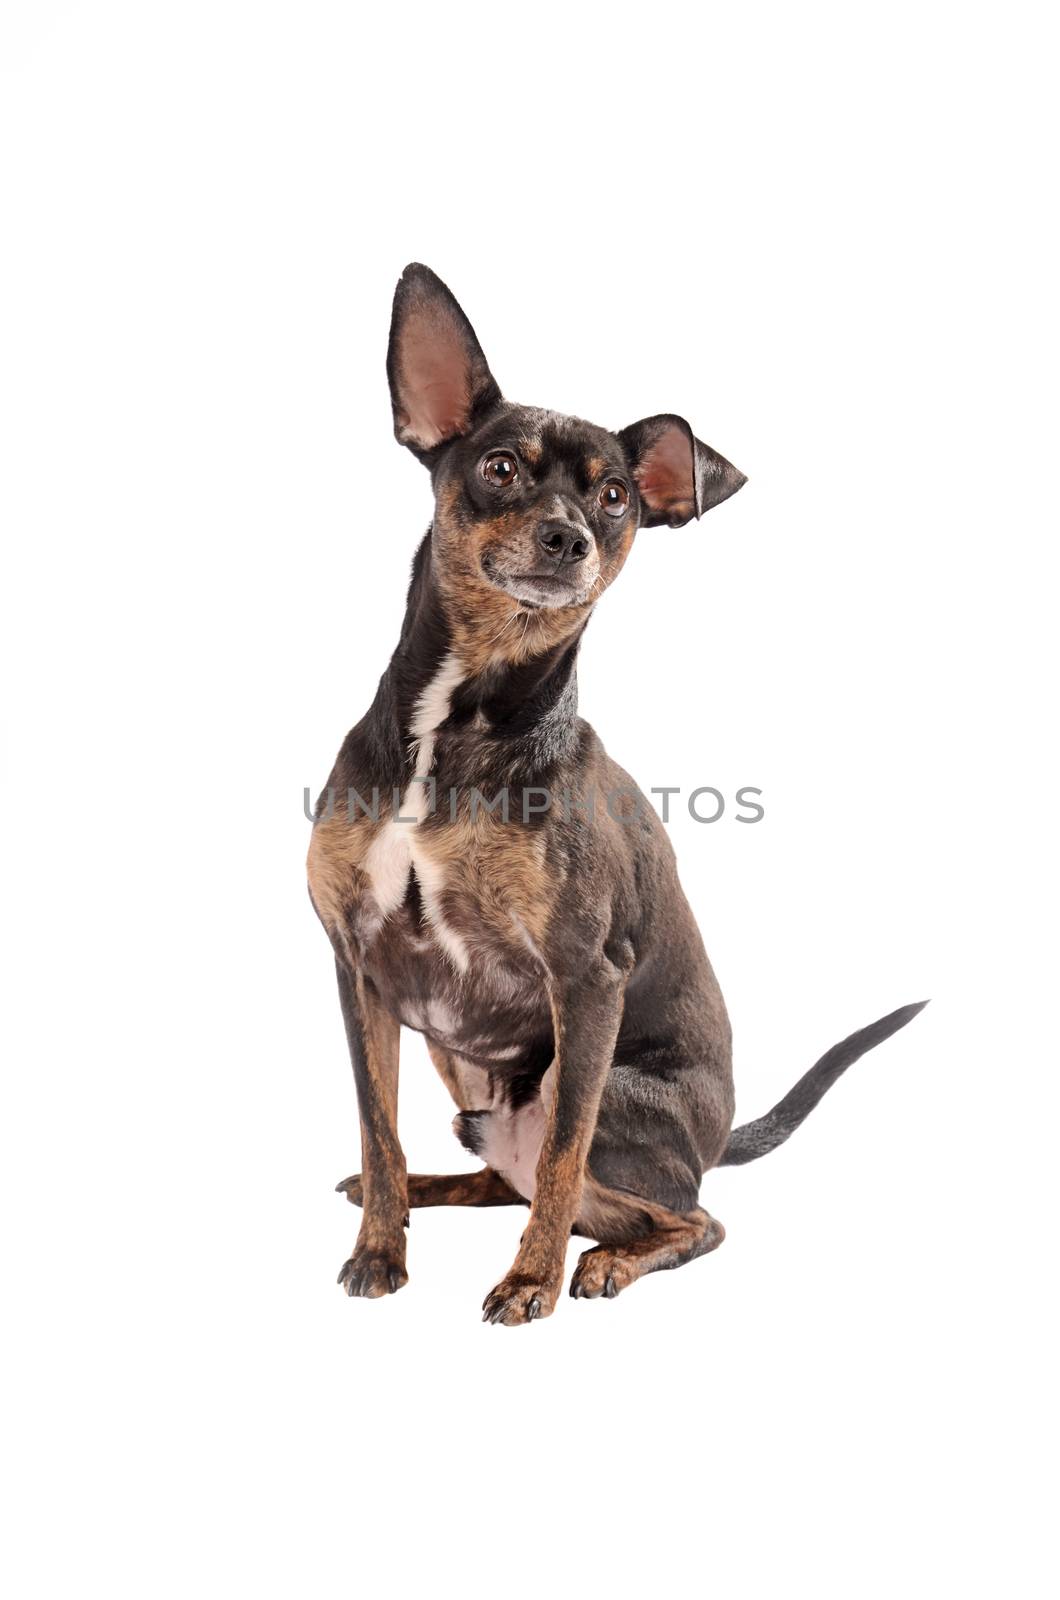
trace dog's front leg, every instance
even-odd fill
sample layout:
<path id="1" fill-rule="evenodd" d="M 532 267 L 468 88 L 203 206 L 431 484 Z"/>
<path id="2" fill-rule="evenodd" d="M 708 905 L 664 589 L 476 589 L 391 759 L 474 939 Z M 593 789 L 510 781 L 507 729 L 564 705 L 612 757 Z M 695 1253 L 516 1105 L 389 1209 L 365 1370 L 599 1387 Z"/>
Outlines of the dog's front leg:
<path id="1" fill-rule="evenodd" d="M 338 1281 L 350 1296 L 377 1297 L 394 1292 L 407 1282 L 405 1263 L 408 1204 L 406 1162 L 397 1134 L 399 1023 L 385 1011 L 360 973 L 352 973 L 339 958 L 336 962 L 340 997 L 355 1080 L 362 1140 L 363 1219 L 353 1253 L 340 1270 Z"/>
<path id="2" fill-rule="evenodd" d="M 612 1060 L 621 1017 L 626 971 L 602 957 L 590 971 L 554 991 L 552 1005 L 555 1042 L 555 1077 L 544 1137 L 536 1168 L 535 1192 L 526 1229 L 512 1269 L 484 1300 L 484 1320 L 513 1326 L 551 1314 L 562 1286 L 567 1246 L 581 1199 L 587 1160 L 605 1079 Z"/>

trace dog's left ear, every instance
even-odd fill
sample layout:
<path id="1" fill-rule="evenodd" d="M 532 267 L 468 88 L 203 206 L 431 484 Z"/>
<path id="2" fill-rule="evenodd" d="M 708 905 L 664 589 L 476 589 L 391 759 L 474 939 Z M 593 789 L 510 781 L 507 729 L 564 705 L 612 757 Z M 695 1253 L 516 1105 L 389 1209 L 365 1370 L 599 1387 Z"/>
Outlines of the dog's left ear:
<path id="1" fill-rule="evenodd" d="M 405 268 L 395 290 L 387 365 L 393 409 L 395 436 L 423 460 L 440 444 L 468 432 L 481 415 L 501 399 L 500 390 L 493 377 L 469 320 L 448 288 L 428 267 L 414 262 Z"/>
<path id="2" fill-rule="evenodd" d="M 739 490 L 747 478 L 719 453 L 695 438 L 688 423 L 680 416 L 665 414 L 645 419 L 620 431 L 618 435 L 626 451 L 642 504 L 641 526 L 683 526 L 694 517 L 698 518 Z"/>

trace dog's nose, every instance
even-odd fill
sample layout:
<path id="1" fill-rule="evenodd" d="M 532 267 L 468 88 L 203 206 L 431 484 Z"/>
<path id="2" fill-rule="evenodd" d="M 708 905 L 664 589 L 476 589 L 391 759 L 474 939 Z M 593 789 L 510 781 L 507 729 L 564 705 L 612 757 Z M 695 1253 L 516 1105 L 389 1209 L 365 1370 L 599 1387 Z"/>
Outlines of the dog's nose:
<path id="1" fill-rule="evenodd" d="M 541 523 L 537 539 L 542 550 L 560 564 L 572 564 L 584 560 L 589 552 L 589 534 L 585 528 L 575 523 L 558 520 L 552 520 Z"/>

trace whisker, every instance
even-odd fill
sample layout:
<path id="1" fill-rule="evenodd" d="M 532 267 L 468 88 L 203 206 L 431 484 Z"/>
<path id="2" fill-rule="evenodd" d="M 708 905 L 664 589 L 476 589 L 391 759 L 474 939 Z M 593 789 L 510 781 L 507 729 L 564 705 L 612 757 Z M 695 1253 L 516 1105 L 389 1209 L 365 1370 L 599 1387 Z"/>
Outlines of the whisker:
<path id="1" fill-rule="evenodd" d="M 520 611 L 517 606 L 516 608 L 508 619 L 494 636 L 486 641 L 487 645 L 494 643 L 500 638 L 520 615 Z"/>

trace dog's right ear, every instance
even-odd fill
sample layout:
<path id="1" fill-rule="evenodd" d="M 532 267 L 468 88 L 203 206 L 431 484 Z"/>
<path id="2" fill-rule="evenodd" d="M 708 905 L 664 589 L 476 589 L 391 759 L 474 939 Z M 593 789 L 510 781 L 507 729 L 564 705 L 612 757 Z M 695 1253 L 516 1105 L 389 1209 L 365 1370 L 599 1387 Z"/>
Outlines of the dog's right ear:
<path id="1" fill-rule="evenodd" d="M 395 436 L 422 460 L 428 460 L 438 445 L 467 433 L 479 418 L 502 397 L 469 321 L 446 285 L 427 267 L 415 262 L 406 267 L 395 290 L 387 365 L 393 409 Z"/>

